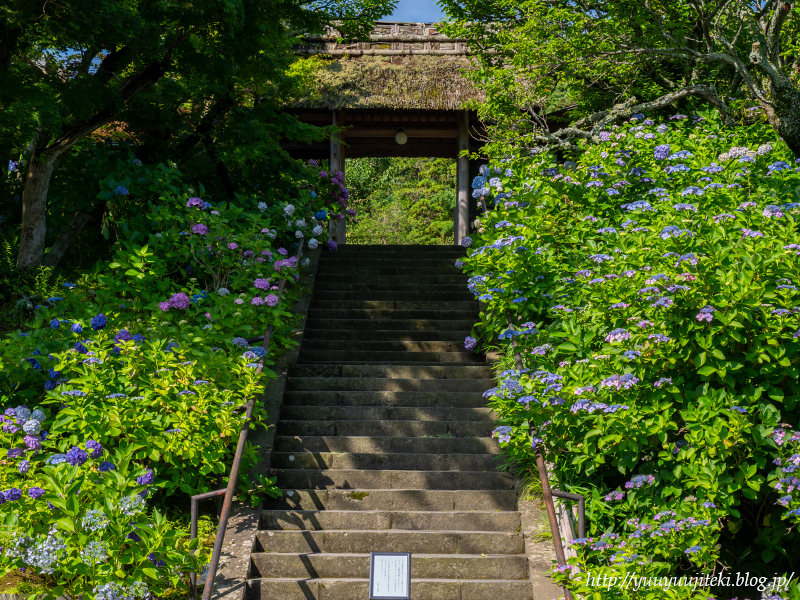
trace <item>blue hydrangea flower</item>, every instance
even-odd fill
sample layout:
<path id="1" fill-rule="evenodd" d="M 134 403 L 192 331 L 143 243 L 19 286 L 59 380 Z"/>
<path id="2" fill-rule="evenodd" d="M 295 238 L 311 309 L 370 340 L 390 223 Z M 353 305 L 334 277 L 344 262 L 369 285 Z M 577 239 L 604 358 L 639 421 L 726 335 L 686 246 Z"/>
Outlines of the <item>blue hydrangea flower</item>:
<path id="1" fill-rule="evenodd" d="M 100 330 L 104 328 L 107 324 L 107 319 L 104 314 L 100 313 L 91 319 L 91 326 L 93 330 Z"/>

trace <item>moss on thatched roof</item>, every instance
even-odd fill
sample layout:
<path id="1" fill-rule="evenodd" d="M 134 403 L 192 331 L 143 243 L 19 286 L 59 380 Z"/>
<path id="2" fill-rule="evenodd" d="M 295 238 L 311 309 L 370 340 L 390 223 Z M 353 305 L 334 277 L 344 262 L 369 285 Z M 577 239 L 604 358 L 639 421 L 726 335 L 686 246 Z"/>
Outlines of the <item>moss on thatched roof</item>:
<path id="1" fill-rule="evenodd" d="M 467 57 L 443 56 L 408 56 L 396 57 L 374 56 L 358 56 L 332 60 L 318 71 L 315 78 L 315 87 L 304 97 L 298 98 L 290 104 L 295 108 L 328 109 L 332 110 L 366 108 L 399 109 L 453 110 L 462 109 L 467 101 L 482 99 L 481 93 L 462 75 L 462 70 L 474 68 L 471 60 Z"/>

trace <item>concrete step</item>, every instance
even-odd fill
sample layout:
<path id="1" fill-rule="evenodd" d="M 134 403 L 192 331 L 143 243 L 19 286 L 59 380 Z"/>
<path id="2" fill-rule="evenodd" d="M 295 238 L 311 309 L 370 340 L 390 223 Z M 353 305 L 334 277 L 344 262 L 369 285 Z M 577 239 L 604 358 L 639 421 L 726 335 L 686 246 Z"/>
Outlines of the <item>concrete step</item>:
<path id="1" fill-rule="evenodd" d="M 319 420 L 342 421 L 352 420 L 363 421 L 422 421 L 426 422 L 435 421 L 491 421 L 493 417 L 489 407 L 479 408 L 421 407 L 376 407 L 344 406 L 291 406 L 283 405 L 280 410 L 280 416 L 282 420 Z"/>
<path id="2" fill-rule="evenodd" d="M 278 485 L 282 488 L 325 489 L 331 488 L 363 490 L 376 489 L 407 489 L 456 490 L 501 490 L 512 489 L 514 481 L 510 474 L 497 472 L 478 472 L 456 471 L 452 472 L 432 471 L 352 470 L 275 469 L 278 479 Z"/>
<path id="3" fill-rule="evenodd" d="M 341 309 L 318 308 L 312 307 L 309 311 L 309 318 L 320 319 L 362 319 L 379 320 L 386 319 L 397 320 L 401 319 L 406 320 L 410 319 L 417 320 L 423 319 L 428 320 L 477 320 L 478 310 L 447 310 L 448 302 L 440 302 L 438 307 L 442 310 L 421 310 L 381 309 L 374 308 L 362 309 L 355 308 Z"/>
<path id="4" fill-rule="evenodd" d="M 492 387 L 492 381 L 481 379 L 454 379 L 450 380 L 430 379 L 407 379 L 356 377 L 299 377 L 293 376 L 287 379 L 286 389 L 290 391 L 401 391 L 407 391 L 484 392 Z"/>
<path id="5" fill-rule="evenodd" d="M 487 404 L 481 393 L 445 392 L 378 392 L 308 391 L 290 391 L 284 393 L 283 406 L 382 406 L 476 408 L 482 408 Z"/>
<path id="6" fill-rule="evenodd" d="M 451 421 L 447 422 L 407 420 L 403 421 L 341 420 L 296 420 L 282 419 L 279 423 L 279 430 L 283 435 L 304 436 L 376 436 L 421 437 L 425 436 L 438 437 L 486 437 L 491 435 L 494 425 L 492 421 Z"/>
<path id="7" fill-rule="evenodd" d="M 333 329 L 342 330 L 375 329 L 406 330 L 460 330 L 470 330 L 476 321 L 472 319 L 351 319 L 331 319 L 308 317 L 307 322 L 307 327 L 315 329 Z"/>
<path id="8" fill-rule="evenodd" d="M 248 579 L 265 578 L 369 578 L 370 554 L 320 554 L 316 553 L 296 554 L 284 554 L 261 553 L 253 555 Z M 411 579 L 469 579 L 473 580 L 494 579 L 524 580 L 528 578 L 526 557 L 517 555 L 484 556 L 472 555 L 439 555 L 417 554 L 412 556 L 411 569 Z"/>
<path id="9" fill-rule="evenodd" d="M 369 273 L 356 271 L 333 271 L 327 272 L 320 272 L 316 275 L 315 282 L 333 282 L 345 279 L 357 279 L 364 283 L 426 284 L 430 285 L 439 284 L 463 284 L 465 291 L 468 277 L 457 273 L 446 274 L 442 273 L 425 273 L 421 272 L 415 273 L 410 271 L 402 274 L 388 273 L 377 270 Z"/>
<path id="10" fill-rule="evenodd" d="M 269 498 L 264 500 L 264 509 L 277 510 L 382 510 L 409 511 L 517 511 L 517 499 L 515 490 L 378 490 L 360 491 L 329 489 L 325 490 L 286 489 L 282 498 Z"/>
<path id="11" fill-rule="evenodd" d="M 476 363 L 485 362 L 485 357 L 476 354 L 465 352 L 425 352 L 391 351 L 380 352 L 376 351 L 362 351 L 355 349 L 346 353 L 346 358 L 352 363 L 364 364 L 375 363 L 392 363 L 396 362 L 409 363 Z M 304 345 L 300 352 L 299 360 L 306 362 L 320 362 L 339 363 L 343 357 L 342 352 L 334 350 L 319 350 L 307 349 L 310 345 Z"/>
<path id="12" fill-rule="evenodd" d="M 437 379 L 457 380 L 462 379 L 484 379 L 485 385 L 492 382 L 486 380 L 492 377 L 492 368 L 489 364 L 476 365 L 420 366 L 363 365 L 343 365 L 339 364 L 319 365 L 294 364 L 289 370 L 289 377 L 363 378 L 416 379 L 420 380 Z"/>
<path id="13" fill-rule="evenodd" d="M 423 453 L 358 453 L 336 452 L 273 452 L 271 465 L 276 468 L 304 469 L 375 470 L 462 471 L 494 471 L 503 464 L 504 460 L 501 455 L 485 453 L 468 454 L 460 453 L 430 455 Z"/>
<path id="14" fill-rule="evenodd" d="M 515 511 L 449 511 L 437 512 L 423 511 L 357 510 L 353 511 L 309 510 L 305 511 L 263 510 L 260 515 L 260 530 L 358 530 L 362 531 L 385 530 L 446 531 L 490 531 L 513 532 L 520 529 L 520 514 Z"/>
<path id="15" fill-rule="evenodd" d="M 377 549 L 389 552 L 410 552 L 414 554 L 464 554 L 511 555 L 524 553 L 523 537 L 521 532 L 439 531 L 433 532 L 392 530 L 374 531 L 351 531 L 337 530 L 315 531 L 257 531 L 255 552 L 304 553 L 314 552 L 325 553 L 368 553 Z M 421 599 L 426 596 L 416 596 Z"/>
<path id="16" fill-rule="evenodd" d="M 458 342 L 463 347 L 464 339 L 470 334 L 470 330 L 455 331 L 427 330 L 429 331 L 403 330 L 349 330 L 319 329 L 307 328 L 304 333 L 304 340 L 335 340 L 382 341 L 451 341 Z"/>
<path id="17" fill-rule="evenodd" d="M 390 284 L 398 289 L 394 291 L 381 290 L 380 286 L 386 285 L 388 282 L 368 282 L 368 289 L 364 291 L 323 291 L 318 289 L 319 281 L 315 284 L 314 299 L 325 297 L 329 300 L 346 301 L 356 300 L 373 301 L 433 301 L 437 302 L 464 301 L 475 301 L 475 297 L 468 290 L 465 282 L 459 282 L 458 287 L 462 288 L 462 292 L 450 291 L 425 291 L 425 287 L 412 279 L 403 284 L 395 283 Z"/>
<path id="18" fill-rule="evenodd" d="M 361 600 L 369 597 L 369 583 L 367 579 L 317 579 L 313 578 L 297 579 L 254 579 L 247 582 L 247 600 Z M 412 598 L 423 600 L 486 600 L 494 598 L 502 599 L 511 598 L 515 600 L 532 600 L 532 588 L 529 581 L 502 580 L 432 579 L 412 579 L 410 593 Z"/>
<path id="19" fill-rule="evenodd" d="M 322 351 L 337 351 L 346 355 L 350 350 L 380 352 L 466 352 L 462 341 L 402 341 L 342 340 L 309 340 L 303 344 L 303 349 Z"/>
<path id="20" fill-rule="evenodd" d="M 496 440 L 490 437 L 460 438 L 381 437 L 357 436 L 342 437 L 332 436 L 295 436 L 277 435 L 275 445 L 275 452 L 339 452 L 362 453 L 395 453 L 406 454 L 419 453 L 423 454 L 430 453 L 451 455 L 464 454 L 497 454 L 499 450 Z"/>

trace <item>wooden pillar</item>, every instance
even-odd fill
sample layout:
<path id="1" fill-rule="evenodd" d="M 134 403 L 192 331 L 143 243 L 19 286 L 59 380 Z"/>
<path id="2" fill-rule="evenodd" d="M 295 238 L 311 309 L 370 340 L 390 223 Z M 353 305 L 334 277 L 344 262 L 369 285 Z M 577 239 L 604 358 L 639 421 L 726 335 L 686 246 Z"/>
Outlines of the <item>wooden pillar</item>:
<path id="1" fill-rule="evenodd" d="M 469 157 L 460 155 L 457 159 L 457 202 L 454 214 L 454 245 L 460 245 L 462 238 L 468 234 L 469 228 Z M 469 111 L 463 111 L 459 116 L 458 153 L 469 150 Z"/>
<path id="2" fill-rule="evenodd" d="M 331 137 L 330 144 L 330 153 L 329 166 L 331 175 L 339 171 L 345 172 L 345 151 L 342 134 L 336 134 Z M 329 237 L 335 240 L 338 246 L 346 243 L 346 219 L 340 219 L 338 220 L 331 220 L 329 224 Z M 332 124 L 335 126 L 344 126 L 344 111 L 332 111 Z M 339 205 L 338 210 L 344 212 Z"/>

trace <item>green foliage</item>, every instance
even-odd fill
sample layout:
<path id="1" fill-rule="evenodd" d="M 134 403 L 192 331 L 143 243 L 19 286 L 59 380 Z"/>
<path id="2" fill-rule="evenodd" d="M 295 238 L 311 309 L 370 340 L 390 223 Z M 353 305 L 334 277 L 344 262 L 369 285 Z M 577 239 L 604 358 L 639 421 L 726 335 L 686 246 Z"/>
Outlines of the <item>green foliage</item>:
<path id="1" fill-rule="evenodd" d="M 453 232 L 452 210 L 456 202 L 455 179 L 455 161 L 443 159 L 397 158 L 381 158 L 377 159 L 350 159 L 347 163 L 351 205 L 358 211 L 358 222 L 348 230 L 348 242 L 366 244 L 447 244 L 452 240 Z"/>
<path id="2" fill-rule="evenodd" d="M 800 239 L 795 221 L 799 209 L 798 176 L 789 150 L 766 125 L 725 129 L 715 112 L 701 111 L 695 120 L 680 116 L 658 128 L 643 116 L 609 132 L 601 145 L 585 144 L 577 163 L 558 163 L 550 155 L 502 160 L 486 172 L 489 187 L 507 197 L 483 218 L 465 268 L 472 276 L 469 287 L 485 303 L 475 335 L 486 342 L 518 340 L 524 371 L 508 363 L 490 403 L 502 420 L 494 435 L 524 470 L 535 465 L 534 447 L 541 447 L 554 467 L 553 486 L 585 495 L 591 540 L 577 541 L 578 557 L 557 575 L 580 595 L 594 592 L 586 573 L 624 578 L 626 573 L 657 576 L 710 571 L 717 560 L 733 571 L 769 577 L 794 570 L 800 493 L 792 483 L 800 444 L 800 387 L 797 382 L 798 320 L 796 304 Z M 697 591 L 673 590 L 658 597 L 708 597 Z M 617 598 L 646 597 L 617 587 Z M 507 316 L 518 331 L 508 332 Z"/>
<path id="3" fill-rule="evenodd" d="M 168 508 L 186 497 L 218 487 L 217 478 L 226 475 L 245 416 L 242 406 L 254 401 L 252 427 L 264 421 L 265 411 L 256 399 L 275 356 L 290 346 L 296 319 L 289 308 L 300 295 L 298 245 L 324 242 L 324 210 L 334 202 L 340 187 L 311 169 L 290 202 L 256 205 L 251 197 L 213 204 L 200 198 L 204 193 L 182 183 L 177 169 L 160 165 L 145 177 L 101 181 L 101 193 L 124 206 L 126 198 L 145 209 L 140 217 L 119 225 L 129 236 L 116 245 L 113 261 L 62 285 L 59 294 L 45 299 L 22 299 L 31 305 L 26 329 L 0 339 L 0 404 L 4 409 L 1 445 L 8 454 L 0 470 L 2 537 L 26 548 L 45 542 L 65 547 L 53 552 L 55 571 L 42 568 L 31 553 L 2 554 L 0 567 L 6 571 L 25 566 L 42 576 L 53 596 L 84 594 L 95 598 L 101 585 L 112 581 L 127 585 L 142 580 L 155 594 L 182 587 L 185 573 L 197 566 L 186 557 L 185 533 L 154 509 L 134 523 L 142 544 L 126 541 L 132 519 L 119 517 L 121 498 L 129 497 L 133 478 L 137 492 Z M 256 504 L 265 496 L 279 494 L 274 478 L 244 476 L 239 480 L 239 494 Z M 87 511 L 100 509 L 109 517 L 108 536 L 89 535 L 79 523 Z M 78 559 L 77 553 L 100 540 L 109 556 L 100 567 Z M 270 327 L 273 332 L 269 352 L 245 342 Z M 253 446 L 247 446 L 242 467 L 244 473 L 258 458 Z M 113 190 L 122 183 L 130 186 L 123 194 Z"/>

